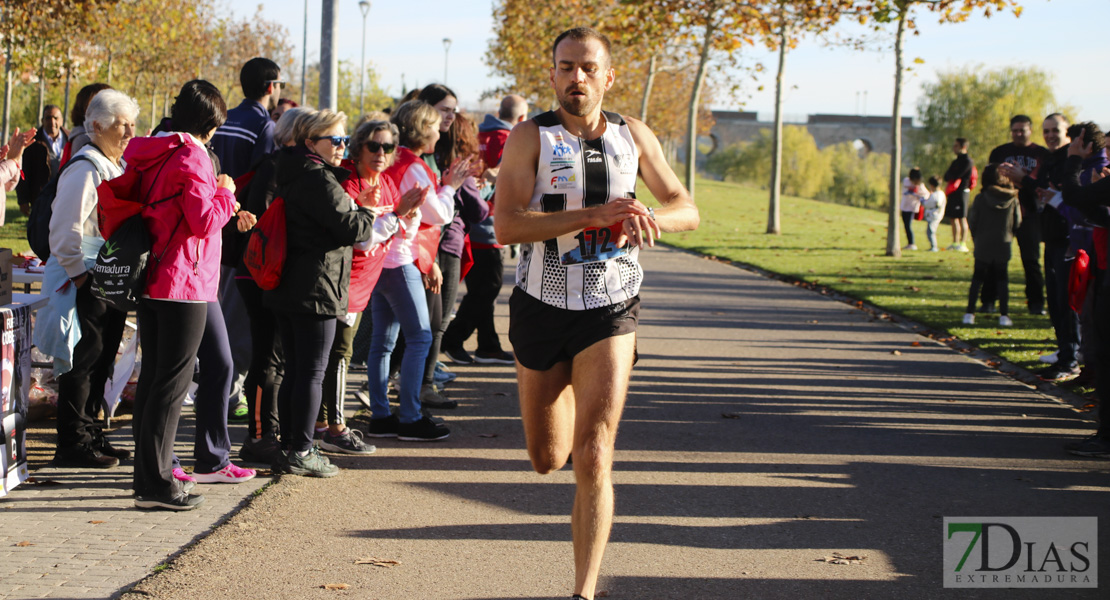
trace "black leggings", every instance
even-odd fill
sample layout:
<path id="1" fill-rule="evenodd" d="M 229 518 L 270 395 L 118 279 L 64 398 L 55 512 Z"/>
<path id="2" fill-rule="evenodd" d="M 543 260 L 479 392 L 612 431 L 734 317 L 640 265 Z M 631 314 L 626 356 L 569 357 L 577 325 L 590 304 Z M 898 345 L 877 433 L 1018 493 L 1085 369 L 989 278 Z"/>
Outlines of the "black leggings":
<path id="1" fill-rule="evenodd" d="M 174 444 L 183 401 L 192 379 L 197 354 L 205 328 L 208 304 L 204 302 L 179 302 L 163 300 L 141 299 L 137 310 L 143 359 L 143 366 L 137 386 L 134 408 L 133 431 L 135 442 L 134 489 L 138 495 L 160 495 L 180 490 L 180 484 L 172 478 Z"/>
<path id="2" fill-rule="evenodd" d="M 309 450 L 313 444 L 313 433 L 315 421 L 320 409 L 323 381 L 336 330 L 336 317 L 275 311 L 286 360 L 285 376 L 279 391 L 278 400 L 282 444 L 292 450 L 302 452 Z"/>

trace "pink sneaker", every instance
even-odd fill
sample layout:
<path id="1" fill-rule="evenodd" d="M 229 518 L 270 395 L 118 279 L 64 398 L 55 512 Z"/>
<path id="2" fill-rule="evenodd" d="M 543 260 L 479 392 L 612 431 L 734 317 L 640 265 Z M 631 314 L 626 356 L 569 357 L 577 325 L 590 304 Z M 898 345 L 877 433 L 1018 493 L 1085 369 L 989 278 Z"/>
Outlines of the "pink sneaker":
<path id="1" fill-rule="evenodd" d="M 190 476 L 181 468 L 175 468 L 172 470 L 172 474 L 175 479 L 182 482 L 189 482 L 196 483 L 196 479 Z"/>
<path id="2" fill-rule="evenodd" d="M 194 473 L 195 480 L 200 483 L 239 483 L 247 481 L 255 477 L 256 473 L 255 469 L 241 468 L 230 462 L 225 468 L 213 473 Z"/>

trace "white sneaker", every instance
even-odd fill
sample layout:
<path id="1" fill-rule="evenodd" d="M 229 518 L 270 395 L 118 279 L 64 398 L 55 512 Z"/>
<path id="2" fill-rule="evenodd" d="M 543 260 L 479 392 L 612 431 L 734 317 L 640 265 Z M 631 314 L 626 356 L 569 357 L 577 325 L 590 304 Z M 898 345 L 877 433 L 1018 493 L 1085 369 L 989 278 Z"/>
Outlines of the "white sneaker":
<path id="1" fill-rule="evenodd" d="M 1056 363 L 1058 354 L 1058 352 L 1053 352 L 1053 353 L 1040 356 L 1038 360 L 1043 363 L 1052 364 Z"/>
<path id="2" fill-rule="evenodd" d="M 965 313 L 961 322 L 965 325 L 973 325 L 975 322 L 975 315 L 972 313 Z"/>
<path id="3" fill-rule="evenodd" d="M 1008 327 L 1013 325 L 1013 322 L 1011 318 L 1005 315 L 999 316 L 999 326 L 1003 326 Z"/>
<path id="4" fill-rule="evenodd" d="M 916 245 L 914 244 L 908 244 L 901 249 L 906 250 L 916 250 L 918 249 Z"/>

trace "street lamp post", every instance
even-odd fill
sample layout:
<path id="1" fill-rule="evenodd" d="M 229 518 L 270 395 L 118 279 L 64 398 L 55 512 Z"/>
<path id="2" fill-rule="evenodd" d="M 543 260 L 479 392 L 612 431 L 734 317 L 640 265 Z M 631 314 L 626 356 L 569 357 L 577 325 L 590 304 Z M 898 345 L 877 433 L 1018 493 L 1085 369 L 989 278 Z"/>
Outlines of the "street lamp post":
<path id="1" fill-rule="evenodd" d="M 364 105 L 365 79 L 366 70 L 365 67 L 365 52 L 366 30 L 366 19 L 372 4 L 367 0 L 360 0 L 359 7 L 362 13 L 363 17 L 362 52 L 360 66 L 360 85 L 359 108 L 360 115 L 365 114 Z"/>
<path id="2" fill-rule="evenodd" d="M 443 38 L 442 42 L 445 50 L 445 56 L 444 79 L 443 84 L 447 86 L 448 64 L 448 52 L 453 40 L 449 38 Z"/>
<path id="3" fill-rule="evenodd" d="M 306 99 L 307 89 L 306 84 L 307 62 L 307 37 L 308 15 L 308 0 L 304 1 L 304 25 L 302 51 L 301 88 L 301 94 L 300 101 L 301 105 L 306 105 Z"/>

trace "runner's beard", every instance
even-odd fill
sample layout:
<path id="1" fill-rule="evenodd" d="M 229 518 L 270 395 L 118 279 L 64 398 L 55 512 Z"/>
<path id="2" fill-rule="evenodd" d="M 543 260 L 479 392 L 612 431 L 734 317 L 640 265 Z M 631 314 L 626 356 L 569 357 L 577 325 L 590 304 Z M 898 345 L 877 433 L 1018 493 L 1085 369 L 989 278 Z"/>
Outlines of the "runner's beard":
<path id="1" fill-rule="evenodd" d="M 595 99 L 584 93 L 582 96 L 575 96 L 568 93 L 557 99 L 561 107 L 570 114 L 580 117 L 585 117 L 593 111 L 599 103 L 600 99 Z"/>

